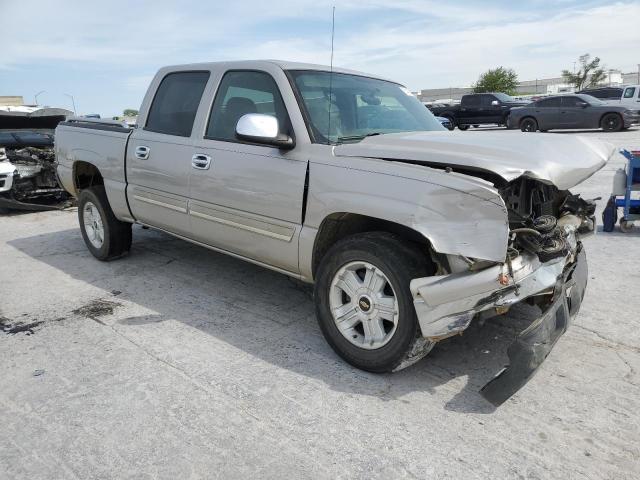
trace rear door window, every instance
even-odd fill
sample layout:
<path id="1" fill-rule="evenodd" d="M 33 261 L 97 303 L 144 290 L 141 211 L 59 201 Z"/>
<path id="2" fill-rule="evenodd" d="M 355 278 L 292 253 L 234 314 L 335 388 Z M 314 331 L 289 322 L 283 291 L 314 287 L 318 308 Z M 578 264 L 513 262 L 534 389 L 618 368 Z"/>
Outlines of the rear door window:
<path id="1" fill-rule="evenodd" d="M 158 88 L 152 103 L 146 123 L 145 130 L 188 138 L 191 134 L 196 113 L 205 87 L 209 77 L 209 72 L 196 71 L 198 72 L 179 72 L 171 73 L 164 77 Z"/>
<path id="2" fill-rule="evenodd" d="M 582 100 L 576 97 L 570 96 L 566 96 L 568 97 L 562 97 L 561 101 L 561 105 L 564 107 L 569 108 L 576 108 L 578 107 L 580 103 L 584 103 Z"/>
<path id="3" fill-rule="evenodd" d="M 560 98 L 549 98 L 551 99 L 546 99 L 536 102 L 535 106 L 538 108 L 549 108 L 560 107 Z"/>
<path id="4" fill-rule="evenodd" d="M 479 95 L 469 95 L 471 96 L 467 96 L 463 97 L 461 102 L 462 106 L 469 107 L 479 107 L 481 104 L 481 96 Z"/>

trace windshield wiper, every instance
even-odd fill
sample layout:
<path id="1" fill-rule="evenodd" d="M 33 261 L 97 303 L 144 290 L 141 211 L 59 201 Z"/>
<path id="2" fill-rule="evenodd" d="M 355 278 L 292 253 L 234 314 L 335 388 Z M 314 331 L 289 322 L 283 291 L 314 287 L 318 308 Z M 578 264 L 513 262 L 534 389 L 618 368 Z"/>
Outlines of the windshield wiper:
<path id="1" fill-rule="evenodd" d="M 367 137 L 381 135 L 385 132 L 373 132 L 363 135 L 342 136 L 337 138 L 337 142 L 356 140 L 361 140 Z"/>

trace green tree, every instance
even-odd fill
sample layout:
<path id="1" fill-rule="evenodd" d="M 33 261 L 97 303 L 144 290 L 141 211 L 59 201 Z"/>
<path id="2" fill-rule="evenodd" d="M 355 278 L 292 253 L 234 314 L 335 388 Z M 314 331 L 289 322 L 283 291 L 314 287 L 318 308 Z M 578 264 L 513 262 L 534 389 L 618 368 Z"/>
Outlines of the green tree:
<path id="1" fill-rule="evenodd" d="M 578 62 L 580 66 L 578 72 L 574 73 L 568 70 L 562 70 L 562 76 L 566 82 L 573 85 L 576 90 L 580 90 L 597 85 L 603 82 L 606 76 L 604 68 L 600 67 L 600 57 L 595 57 L 592 61 L 590 54 L 587 53 L 579 57 Z"/>
<path id="2" fill-rule="evenodd" d="M 138 115 L 138 110 L 134 109 L 126 109 L 123 111 L 123 115 L 126 117 L 133 117 Z"/>
<path id="3" fill-rule="evenodd" d="M 517 75 L 513 69 L 508 69 L 501 66 L 495 69 L 491 69 L 481 74 L 477 82 L 473 88 L 474 93 L 495 92 L 502 92 L 508 94 L 515 94 L 518 83 Z"/>

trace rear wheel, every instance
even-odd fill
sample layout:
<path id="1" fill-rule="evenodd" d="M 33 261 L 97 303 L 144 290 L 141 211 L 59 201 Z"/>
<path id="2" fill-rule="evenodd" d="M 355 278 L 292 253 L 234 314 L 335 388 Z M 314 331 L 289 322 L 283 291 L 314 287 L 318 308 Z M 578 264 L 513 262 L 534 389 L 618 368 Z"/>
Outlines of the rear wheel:
<path id="1" fill-rule="evenodd" d="M 616 113 L 611 113 L 604 115 L 601 121 L 601 128 L 605 131 L 614 132 L 622 130 L 624 123 L 621 116 Z"/>
<path id="2" fill-rule="evenodd" d="M 469 129 L 469 125 L 458 125 L 458 128 L 463 131 L 467 131 L 465 130 Z"/>
<path id="3" fill-rule="evenodd" d="M 416 362 L 430 351 L 434 344 L 421 336 L 409 284 L 412 279 L 427 276 L 433 273 L 433 267 L 423 249 L 396 236 L 385 232 L 370 232 L 345 238 L 334 245 L 323 258 L 316 277 L 314 298 L 319 325 L 327 341 L 337 354 L 354 366 L 371 372 L 388 372 L 403 368 Z"/>
<path id="4" fill-rule="evenodd" d="M 120 257 L 130 250 L 132 238 L 131 224 L 117 219 L 110 206 L 103 186 L 99 185 L 81 191 L 78 197 L 78 214 L 81 233 L 85 243 L 90 252 L 98 259 L 104 261 Z"/>
<path id="5" fill-rule="evenodd" d="M 538 128 L 538 127 L 537 123 L 535 119 L 529 117 L 524 119 L 520 122 L 520 128 L 522 132 L 536 132 Z"/>

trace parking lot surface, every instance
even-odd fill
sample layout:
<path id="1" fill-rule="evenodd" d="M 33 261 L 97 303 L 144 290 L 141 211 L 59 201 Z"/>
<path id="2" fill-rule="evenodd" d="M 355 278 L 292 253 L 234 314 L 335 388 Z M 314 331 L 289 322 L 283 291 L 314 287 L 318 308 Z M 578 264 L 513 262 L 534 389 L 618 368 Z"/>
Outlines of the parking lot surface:
<path id="1" fill-rule="evenodd" d="M 473 326 L 462 335 L 439 343 L 427 358 L 398 374 L 376 375 L 354 369 L 339 359 L 325 342 L 317 326 L 309 288 L 286 277 L 151 230 L 135 227 L 131 255 L 108 264 L 95 260 L 85 248 L 78 229 L 76 210 L 0 216 L 0 408 L 0 478 L 50 479 L 55 478 L 435 478 L 634 479 L 640 477 L 640 230 L 630 233 L 600 233 L 585 241 L 591 277 L 581 312 L 536 375 L 521 391 L 496 410 L 476 392 L 507 362 L 506 347 L 532 316 L 531 307 L 519 306 L 505 316 Z M 621 156 L 575 190 L 587 198 L 600 197 L 598 217 L 610 191 L 613 172 L 625 163 Z M 583 132 L 623 147 L 640 148 L 640 129 L 617 133 Z M 482 129 L 469 129 L 468 135 L 482 135 Z M 540 137 L 575 133 L 538 133 Z"/>

